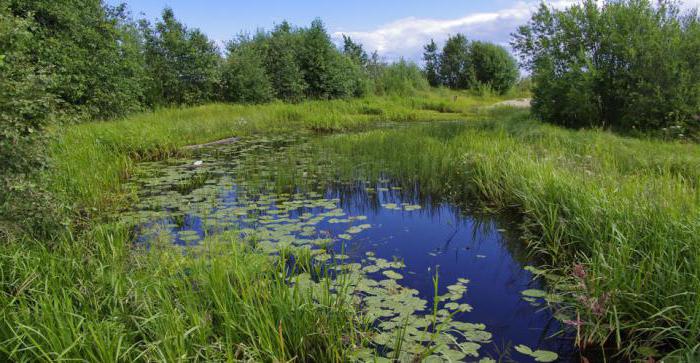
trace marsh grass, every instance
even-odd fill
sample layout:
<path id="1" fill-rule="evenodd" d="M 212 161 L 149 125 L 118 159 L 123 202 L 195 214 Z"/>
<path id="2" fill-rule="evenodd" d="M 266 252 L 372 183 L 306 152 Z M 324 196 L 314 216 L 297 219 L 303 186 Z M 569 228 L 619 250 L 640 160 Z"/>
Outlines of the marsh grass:
<path id="1" fill-rule="evenodd" d="M 360 327 L 354 325 L 356 315 L 343 293 L 332 292 L 330 288 L 313 290 L 291 287 L 286 277 L 283 257 L 273 257 L 253 252 L 230 234 L 211 239 L 185 254 L 167 240 L 153 242 L 148 252 L 132 254 L 128 252 L 129 237 L 123 226 L 102 226 L 95 229 L 89 245 L 66 239 L 53 251 L 37 245 L 29 249 L 9 245 L 1 257 L 3 290 L 7 292 L 1 296 L 3 319 L 0 325 L 0 357 L 7 361 L 165 361 L 169 362 L 202 361 L 284 361 L 297 360 L 326 362 L 344 360 L 349 347 L 361 344 Z"/>
<path id="2" fill-rule="evenodd" d="M 353 163 L 381 159 L 376 171 L 387 170 L 399 177 L 416 180 L 425 192 L 481 203 L 484 208 L 495 210 L 517 210 L 522 217 L 523 241 L 531 251 L 546 257 L 549 264 L 568 277 L 562 286 L 578 309 L 582 322 L 581 347 L 610 343 L 628 357 L 643 357 L 653 349 L 659 353 L 677 350 L 677 356 L 697 351 L 700 338 L 700 204 L 700 149 L 697 145 L 628 138 L 598 130 L 578 131 L 562 129 L 531 120 L 526 111 L 502 109 L 491 111 L 487 121 L 419 127 L 402 130 L 379 130 L 339 136 L 321 141 L 322 146 L 342 155 L 353 155 Z M 573 276 L 573 266 L 579 266 L 585 276 Z M 352 173 L 352 165 L 337 166 Z"/>
<path id="3" fill-rule="evenodd" d="M 308 101 L 295 104 L 275 103 L 260 105 L 215 104 L 189 108 L 163 109 L 133 116 L 123 120 L 75 125 L 59 130 L 51 147 L 53 167 L 47 176 L 47 185 L 74 211 L 79 211 L 88 219 L 100 214 L 103 210 L 124 207 L 134 195 L 123 187 L 123 183 L 133 172 L 135 163 L 139 161 L 161 159 L 188 152 L 181 147 L 237 136 L 307 132 L 333 132 L 368 129 L 380 122 L 398 122 L 452 120 L 478 117 L 477 107 L 500 101 L 496 97 L 474 97 L 466 93 L 446 90 L 440 90 L 411 97 L 390 96 L 361 99 L 323 101 Z"/>
<path id="4" fill-rule="evenodd" d="M 187 255 L 163 241 L 147 252 L 134 249 L 128 227 L 105 223 L 108 214 L 127 207 L 137 196 L 125 183 L 138 161 L 160 159 L 188 152 L 180 147 L 234 136 L 363 130 L 387 121 L 406 122 L 469 119 L 471 123 L 395 130 L 391 128 L 326 138 L 318 146 L 339 154 L 352 155 L 352 163 L 337 166 L 350 172 L 361 162 L 394 172 L 396 177 L 419 181 L 421 190 L 457 200 L 479 201 L 484 208 L 518 210 L 523 220 L 523 241 L 567 277 L 562 286 L 582 318 L 581 345 L 611 342 L 631 357 L 643 357 L 650 347 L 660 352 L 673 351 L 678 360 L 692 361 L 697 355 L 700 336 L 700 196 L 700 149 L 697 145 L 628 138 L 601 131 L 570 131 L 532 121 L 525 111 L 506 109 L 479 111 L 478 107 L 500 100 L 439 90 L 416 97 L 392 97 L 247 106 L 218 104 L 182 109 L 165 109 L 116 121 L 74 125 L 58 131 L 51 147 L 52 167 L 44 178 L 74 219 L 70 232 L 52 241 L 7 241 L 0 252 L 0 310 L 0 361 L 207 361 L 211 360 L 298 361 L 340 361 L 365 338 L 349 303 L 331 292 L 318 299 L 293 288 L 282 279 L 284 263 L 277 263 L 230 238 Z M 313 269 L 308 256 L 298 255 L 300 269 Z M 573 276 L 574 264 L 582 265 L 585 277 Z"/>

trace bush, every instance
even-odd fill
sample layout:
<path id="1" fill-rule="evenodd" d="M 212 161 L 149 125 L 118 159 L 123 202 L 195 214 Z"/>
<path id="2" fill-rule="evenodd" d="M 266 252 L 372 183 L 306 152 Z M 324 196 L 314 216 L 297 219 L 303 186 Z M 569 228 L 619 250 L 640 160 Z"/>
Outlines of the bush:
<path id="1" fill-rule="evenodd" d="M 219 82 L 219 73 L 220 57 L 216 46 L 199 29 L 189 29 L 175 18 L 172 9 L 167 8 L 162 11 L 162 19 L 152 27 L 147 21 L 141 21 L 141 29 L 143 33 L 146 68 L 149 76 L 148 89 L 149 104 L 153 106 L 164 105 L 197 104 L 217 99 L 217 90 Z"/>
<path id="2" fill-rule="evenodd" d="M 274 91 L 272 85 L 263 65 L 262 57 L 259 50 L 252 46 L 245 44 L 241 46 L 232 42 L 229 46 L 229 53 L 222 71 L 222 93 L 224 101 L 247 103 L 261 103 L 271 101 L 274 96 Z"/>
<path id="3" fill-rule="evenodd" d="M 517 62 L 506 49 L 496 44 L 479 41 L 470 42 L 463 34 L 457 34 L 448 38 L 440 53 L 438 53 L 436 43 L 432 40 L 424 46 L 423 58 L 425 62 L 424 72 L 431 86 L 443 85 L 455 89 L 471 89 L 481 93 L 487 90 L 503 95 L 508 92 L 518 79 L 518 66 Z"/>
<path id="4" fill-rule="evenodd" d="M 420 68 L 414 63 L 401 59 L 395 63 L 382 65 L 377 77 L 374 79 L 376 92 L 381 95 L 388 94 L 407 96 L 415 94 L 418 91 L 427 90 L 429 86 L 428 82 Z"/>
<path id="5" fill-rule="evenodd" d="M 491 43 L 476 41 L 471 43 L 469 56 L 474 73 L 474 79 L 479 83 L 489 85 L 497 94 L 504 94 L 510 90 L 518 79 L 518 67 L 517 62 L 505 48 Z"/>
<path id="6" fill-rule="evenodd" d="M 653 6 L 649 0 L 626 0 L 606 3 L 599 7 L 595 1 L 589 0 L 561 11 L 552 9 L 543 4 L 528 23 L 514 34 L 513 45 L 533 77 L 533 111 L 545 121 L 573 127 L 603 126 L 623 130 L 659 130 L 667 128 L 698 129 L 700 109 L 700 23 L 696 12 L 681 15 L 675 6 L 664 0 Z"/>
<path id="7" fill-rule="evenodd" d="M 32 20 L 13 16 L 7 7 L 0 3 L 0 84 L 0 161 L 0 240 L 5 240 L 12 234 L 21 229 L 40 234 L 56 225 L 47 195 L 35 183 L 38 171 L 45 167 L 45 131 L 52 118 L 52 111 L 56 104 L 54 96 L 47 91 L 53 85 L 46 72 L 33 64 L 32 59 L 36 42 L 31 30 L 35 25 Z"/>
<path id="8" fill-rule="evenodd" d="M 59 97 L 61 109 L 84 119 L 95 118 L 103 119 L 121 116 L 141 109 L 143 98 L 142 86 L 144 77 L 136 29 L 125 16 L 124 7 L 106 8 L 100 0 L 26 0 L 22 1 L 5 1 L 14 15 L 32 22 L 33 44 L 33 56 L 31 62 L 42 69 L 50 70 L 55 81 L 49 86 L 49 91 Z"/>

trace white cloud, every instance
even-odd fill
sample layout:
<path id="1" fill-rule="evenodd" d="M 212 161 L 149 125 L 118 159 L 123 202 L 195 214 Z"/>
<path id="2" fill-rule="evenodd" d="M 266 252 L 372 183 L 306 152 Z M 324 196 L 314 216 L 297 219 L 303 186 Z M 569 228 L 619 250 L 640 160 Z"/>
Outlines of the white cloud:
<path id="1" fill-rule="evenodd" d="M 378 27 L 369 31 L 337 31 L 332 34 L 333 38 L 340 42 L 344 34 L 363 44 L 364 48 L 369 51 L 377 50 L 380 54 L 388 60 L 395 60 L 401 57 L 413 60 L 419 61 L 422 53 L 422 46 L 432 38 L 438 43 L 444 41 L 450 34 L 463 33 L 470 39 L 484 40 L 493 42 L 503 45 L 508 45 L 511 33 L 515 31 L 518 26 L 525 23 L 538 5 L 540 1 L 532 0 L 516 2 L 512 7 L 493 12 L 485 12 L 468 14 L 462 17 L 451 19 L 442 19 L 411 17 L 400 19 Z M 556 0 L 547 3 L 556 8 L 563 8 L 579 2 L 578 0 Z M 682 6 L 687 8 L 700 6 L 700 0 L 685 0 Z"/>

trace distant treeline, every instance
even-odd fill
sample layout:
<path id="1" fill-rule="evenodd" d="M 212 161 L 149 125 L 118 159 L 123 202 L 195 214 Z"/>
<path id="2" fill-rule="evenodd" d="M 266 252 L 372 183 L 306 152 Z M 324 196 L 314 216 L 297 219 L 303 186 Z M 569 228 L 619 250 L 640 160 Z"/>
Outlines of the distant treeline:
<path id="1" fill-rule="evenodd" d="M 18 39 L 12 40 L 14 52 L 3 52 L 9 67 L 29 67 L 49 77 L 44 88 L 56 102 L 52 107 L 81 120 L 115 118 L 138 110 L 161 106 L 198 104 L 211 101 L 262 102 L 277 99 L 294 102 L 309 98 L 324 99 L 360 96 L 374 92 L 382 93 L 391 92 L 391 81 L 382 78 L 392 75 L 391 66 L 381 62 L 376 53 L 370 58 L 360 46 L 347 37 L 344 49 L 337 49 L 320 20 L 315 20 L 308 28 L 294 27 L 284 21 L 269 32 L 260 31 L 250 36 L 241 36 L 227 44 L 224 55 L 212 41 L 198 29 L 188 27 L 177 20 L 172 10 L 166 8 L 155 23 L 131 18 L 125 6 L 109 7 L 96 0 L 0 0 L 0 10 L 5 18 L 20 25 L 17 29 L 23 31 L 25 48 L 17 45 Z M 395 67 L 409 68 L 411 86 L 422 87 L 418 66 L 400 61 Z"/>

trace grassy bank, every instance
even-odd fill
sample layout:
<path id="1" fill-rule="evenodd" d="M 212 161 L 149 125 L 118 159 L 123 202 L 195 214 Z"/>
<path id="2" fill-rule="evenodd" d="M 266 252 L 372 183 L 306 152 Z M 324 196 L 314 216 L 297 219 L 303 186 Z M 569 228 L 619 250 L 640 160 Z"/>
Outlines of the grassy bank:
<path id="1" fill-rule="evenodd" d="M 160 245 L 148 253 L 134 252 L 126 227 L 104 223 L 105 216 L 127 206 L 135 197 L 124 185 L 139 160 L 161 158 L 183 152 L 180 147 L 235 136 L 295 132 L 330 132 L 368 129 L 386 121 L 423 121 L 469 119 L 475 122 L 442 128 L 384 129 L 322 139 L 322 146 L 358 160 L 384 160 L 382 167 L 407 178 L 417 178 L 425 189 L 457 198 L 481 201 L 486 208 L 518 210 L 524 218 L 524 239 L 567 277 L 562 286 L 580 313 L 582 342 L 593 344 L 611 341 L 633 357 L 647 356 L 650 347 L 658 351 L 678 350 L 677 355 L 692 361 L 700 335 L 700 231 L 700 148 L 696 145 L 627 138 L 601 131 L 570 131 L 533 121 L 524 110 L 487 111 L 476 108 L 499 100 L 441 91 L 412 97 L 303 102 L 299 104 L 233 105 L 218 104 L 182 109 L 165 109 L 116 121 L 76 125 L 58 131 L 51 149 L 53 166 L 46 177 L 53 192 L 70 210 L 78 228 L 54 241 L 15 241 L 3 245 L 0 258 L 2 322 L 0 326 L 0 360 L 35 361 L 87 360 L 92 361 L 175 361 L 249 359 L 267 361 L 307 360 L 314 361 L 342 360 L 363 338 L 349 303 L 329 296 L 320 303 L 289 288 L 279 277 L 278 264 L 225 239 L 226 248 L 214 251 L 207 264 Z"/>
<path id="2" fill-rule="evenodd" d="M 364 129 L 383 121 L 422 121 L 476 117 L 474 106 L 497 102 L 496 98 L 475 98 L 449 91 L 408 98 L 377 98 L 353 100 L 304 102 L 300 104 L 232 105 L 217 104 L 185 109 L 166 109 L 134 116 L 124 120 L 75 125 L 57 131 L 51 148 L 52 166 L 45 177 L 49 187 L 70 212 L 72 223 L 69 232 L 51 241 L 22 240 L 5 242 L 0 251 L 0 361 L 169 361 L 342 361 L 363 343 L 363 330 L 352 305 L 336 294 L 310 296 L 308 292 L 290 288 L 279 272 L 285 257 L 270 258 L 241 246 L 232 238 L 220 237 L 206 249 L 206 259 L 194 258 L 164 244 L 153 245 L 148 253 L 134 249 L 128 226 L 109 223 L 108 214 L 128 206 L 134 197 L 124 185 L 136 162 L 180 153 L 181 147 L 233 136 L 306 131 L 321 132 Z"/>
<path id="3" fill-rule="evenodd" d="M 131 173 L 135 161 L 160 158 L 180 151 L 181 146 L 202 143 L 229 137 L 255 134 L 297 132 L 332 132 L 367 129 L 380 122 L 393 121 L 399 122 L 451 120 L 477 117 L 476 107 L 498 102 L 500 97 L 475 97 L 459 92 L 441 90 L 410 97 L 376 97 L 364 99 L 322 101 L 308 101 L 297 104 L 276 103 L 260 105 L 215 104 L 182 109 L 165 109 L 137 115 L 123 120 L 76 125 L 60 132 L 52 146 L 53 168 L 48 176 L 51 189 L 75 210 L 80 210 L 89 216 L 101 211 L 125 205 L 129 196 L 121 187 L 122 183 Z"/>
<path id="4" fill-rule="evenodd" d="M 378 130 L 358 134 L 340 135 L 324 141 L 324 147 L 353 157 L 353 163 L 374 160 L 384 160 L 378 169 L 391 170 L 400 177 L 417 179 L 425 190 L 453 196 L 459 200 L 481 201 L 486 208 L 518 210 L 523 216 L 524 241 L 547 257 L 551 266 L 568 276 L 562 285 L 571 301 L 578 306 L 581 346 L 610 343 L 630 356 L 641 358 L 653 351 L 662 352 L 677 349 L 682 361 L 695 361 L 700 337 L 700 219 L 700 148 L 696 145 L 627 138 L 602 131 L 571 131 L 531 120 L 526 111 L 503 110 L 489 115 L 490 120 L 435 129 L 430 127 L 401 130 Z"/>

